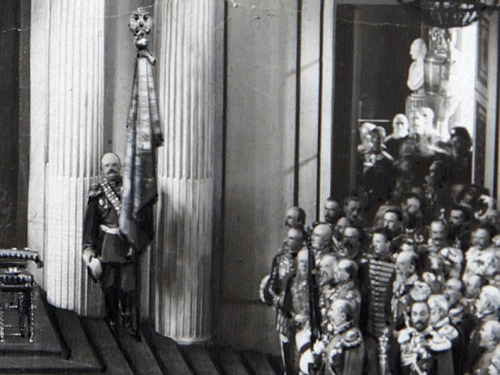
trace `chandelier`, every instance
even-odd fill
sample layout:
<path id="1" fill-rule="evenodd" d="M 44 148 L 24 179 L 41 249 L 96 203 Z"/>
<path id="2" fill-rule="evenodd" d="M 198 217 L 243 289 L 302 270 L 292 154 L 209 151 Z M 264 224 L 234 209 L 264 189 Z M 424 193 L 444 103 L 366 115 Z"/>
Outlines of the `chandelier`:
<path id="1" fill-rule="evenodd" d="M 500 0 L 397 0 L 402 4 L 408 4 L 419 9 L 422 13 L 424 22 L 428 25 L 443 28 L 462 27 L 469 25 L 478 20 L 483 12 L 488 11 L 496 10 L 500 9 Z"/>

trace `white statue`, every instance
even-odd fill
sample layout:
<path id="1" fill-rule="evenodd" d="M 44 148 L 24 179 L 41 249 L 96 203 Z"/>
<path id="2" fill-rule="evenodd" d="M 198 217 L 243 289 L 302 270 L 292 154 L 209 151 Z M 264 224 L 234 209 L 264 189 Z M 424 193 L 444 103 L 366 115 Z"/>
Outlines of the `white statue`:
<path id="1" fill-rule="evenodd" d="M 407 85 L 410 90 L 416 93 L 423 93 L 424 89 L 424 59 L 426 55 L 427 51 L 427 47 L 425 42 L 422 38 L 418 38 L 413 41 L 410 48 L 410 54 L 413 62 L 410 66 L 408 76 Z"/>

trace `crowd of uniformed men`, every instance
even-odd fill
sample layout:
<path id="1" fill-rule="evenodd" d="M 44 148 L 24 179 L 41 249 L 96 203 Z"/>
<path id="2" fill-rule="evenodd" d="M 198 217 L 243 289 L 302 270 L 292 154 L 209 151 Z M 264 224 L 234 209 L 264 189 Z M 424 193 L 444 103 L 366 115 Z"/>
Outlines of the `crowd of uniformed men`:
<path id="1" fill-rule="evenodd" d="M 397 115 L 393 123 L 394 133 L 386 138 L 383 129 L 372 124 L 363 124 L 361 131 L 362 144 L 358 148 L 358 185 L 343 201 L 333 197 L 324 203 L 324 220 L 306 226 L 306 214 L 301 207 L 292 207 L 286 211 L 285 225 L 287 229 L 286 239 L 273 260 L 270 274 L 263 279 L 260 287 L 261 299 L 276 310 L 276 324 L 286 374 L 334 374 L 338 375 L 381 374 L 500 374 L 500 234 L 500 216 L 494 200 L 483 186 L 471 184 L 471 137 L 464 127 L 452 128 L 447 142 L 436 142 L 417 133 L 398 132 L 397 126 L 409 127 L 404 115 Z"/>

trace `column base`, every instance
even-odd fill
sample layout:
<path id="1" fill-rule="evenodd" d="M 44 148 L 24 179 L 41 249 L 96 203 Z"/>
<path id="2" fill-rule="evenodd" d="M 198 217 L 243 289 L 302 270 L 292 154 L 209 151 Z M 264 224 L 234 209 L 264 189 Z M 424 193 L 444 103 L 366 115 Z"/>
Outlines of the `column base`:
<path id="1" fill-rule="evenodd" d="M 202 344 L 206 344 L 211 342 L 211 337 L 209 336 L 205 336 L 207 337 L 195 338 L 178 338 L 170 337 L 170 339 L 174 340 L 177 344 L 182 345 L 191 345 Z"/>

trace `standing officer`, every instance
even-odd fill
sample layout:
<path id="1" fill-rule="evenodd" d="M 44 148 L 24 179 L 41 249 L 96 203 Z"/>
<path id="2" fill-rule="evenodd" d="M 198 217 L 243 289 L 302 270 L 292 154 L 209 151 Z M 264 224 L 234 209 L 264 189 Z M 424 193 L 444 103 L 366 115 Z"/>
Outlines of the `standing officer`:
<path id="1" fill-rule="evenodd" d="M 120 236 L 119 227 L 119 219 L 121 207 L 122 178 L 120 174 L 121 166 L 120 158 L 115 153 L 105 153 L 101 159 L 101 169 L 103 177 L 100 182 L 91 186 L 88 195 L 88 204 L 84 222 L 83 245 L 83 261 L 88 265 L 92 275 L 92 265 L 100 262 L 102 266 L 102 274 L 98 278 L 104 294 L 106 319 L 111 328 L 115 329 L 120 311 L 122 324 L 131 335 L 137 334 L 132 327 L 132 314 L 136 282 L 135 267 L 135 255 L 125 240 Z"/>

